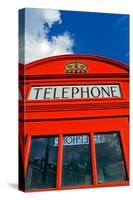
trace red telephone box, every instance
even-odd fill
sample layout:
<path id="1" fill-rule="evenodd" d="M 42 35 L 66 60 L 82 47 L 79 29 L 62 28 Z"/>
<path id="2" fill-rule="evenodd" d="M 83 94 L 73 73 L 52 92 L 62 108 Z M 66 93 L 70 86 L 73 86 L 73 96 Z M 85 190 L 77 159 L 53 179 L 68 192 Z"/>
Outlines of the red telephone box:
<path id="1" fill-rule="evenodd" d="M 24 191 L 58 190 L 62 189 L 100 187 L 105 186 L 129 185 L 129 70 L 128 66 L 119 62 L 103 57 L 87 55 L 64 55 L 47 58 L 25 65 L 20 65 L 20 91 L 21 95 L 19 107 L 19 122 L 20 128 L 19 133 L 20 137 L 20 163 L 23 163 L 23 170 L 20 165 L 20 175 L 22 170 L 25 177 L 20 176 L 20 189 Z"/>

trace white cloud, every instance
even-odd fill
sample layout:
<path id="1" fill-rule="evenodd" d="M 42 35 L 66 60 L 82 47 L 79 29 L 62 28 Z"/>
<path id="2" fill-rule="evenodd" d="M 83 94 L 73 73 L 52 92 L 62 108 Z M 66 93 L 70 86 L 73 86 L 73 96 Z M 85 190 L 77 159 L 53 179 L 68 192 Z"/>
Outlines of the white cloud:
<path id="1" fill-rule="evenodd" d="M 19 59 L 20 57 L 19 62 L 25 64 L 42 58 L 56 55 L 73 53 L 73 49 L 74 41 L 70 33 L 66 31 L 63 33 L 58 35 L 54 35 L 50 37 L 49 38 L 49 33 L 51 29 L 55 24 L 57 25 L 62 23 L 61 17 L 61 13 L 57 10 L 52 10 L 32 9 L 26 9 L 25 19 L 25 39 L 24 39 L 23 35 L 21 35 L 19 44 L 20 46 Z M 23 40 L 25 40 L 25 45 L 25 49 L 23 49 Z M 23 61 L 23 53 L 25 53 L 25 58 Z"/>
<path id="2" fill-rule="evenodd" d="M 59 11 L 55 10 L 45 10 L 45 13 L 44 11 L 42 15 L 44 18 L 46 23 L 47 22 L 49 26 L 50 29 L 52 26 L 55 22 L 62 23 L 61 17 L 61 13 Z"/>

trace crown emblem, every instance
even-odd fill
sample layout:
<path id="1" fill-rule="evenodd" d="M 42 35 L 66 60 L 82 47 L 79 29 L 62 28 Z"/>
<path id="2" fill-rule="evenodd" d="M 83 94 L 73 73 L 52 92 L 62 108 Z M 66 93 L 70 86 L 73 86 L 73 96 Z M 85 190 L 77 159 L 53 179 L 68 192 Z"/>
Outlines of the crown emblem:
<path id="1" fill-rule="evenodd" d="M 68 73 L 86 73 L 88 66 L 86 64 L 76 61 L 77 62 L 72 62 L 65 65 L 65 72 Z"/>

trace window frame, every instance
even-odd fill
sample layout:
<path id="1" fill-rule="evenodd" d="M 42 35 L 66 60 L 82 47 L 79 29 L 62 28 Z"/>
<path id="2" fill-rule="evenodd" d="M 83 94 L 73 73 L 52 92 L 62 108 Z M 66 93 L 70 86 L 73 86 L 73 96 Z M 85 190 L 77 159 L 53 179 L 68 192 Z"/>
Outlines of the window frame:
<path id="1" fill-rule="evenodd" d="M 82 133 L 68 134 L 63 134 L 63 140 L 64 138 L 64 137 L 69 136 L 85 135 L 87 135 L 89 139 L 89 145 L 90 155 L 91 161 L 90 159 L 91 167 L 91 176 L 92 182 L 87 184 L 82 184 L 84 186 L 88 185 L 87 186 L 93 185 L 93 176 L 92 161 L 92 155 L 91 146 L 91 142 L 90 133 L 88 133 L 82 132 Z M 72 187 L 81 186 L 81 183 L 80 185 L 72 185 L 68 186 L 70 185 L 66 186 L 63 186 L 62 183 L 62 175 L 61 177 L 61 188 L 65 188 Z M 64 145 L 62 145 L 62 163 L 61 164 L 63 169 L 63 157 Z M 64 143 L 64 140 L 63 141 Z"/>
<path id="2" fill-rule="evenodd" d="M 25 177 L 27 173 L 29 159 L 31 147 L 31 143 L 32 137 L 47 137 L 54 136 L 59 138 L 58 141 L 57 163 L 56 172 L 56 187 L 54 188 L 49 188 L 31 189 L 32 190 L 27 189 L 27 191 L 40 191 L 49 190 L 70 189 L 83 188 L 87 188 L 113 186 L 128 185 L 129 177 L 126 159 L 127 161 L 127 155 L 125 149 L 124 140 L 122 132 L 124 130 L 120 129 L 119 130 L 103 131 L 100 130 L 100 132 L 94 130 L 92 131 L 88 131 L 88 133 L 83 132 L 67 134 L 67 133 L 52 134 L 43 134 L 35 136 L 29 135 L 27 137 L 27 141 L 25 147 L 25 163 L 24 165 Z M 90 147 L 91 164 L 92 174 L 92 184 L 88 184 L 72 186 L 62 186 L 62 171 L 63 165 L 62 167 L 63 161 L 63 137 L 67 135 L 89 135 Z M 94 137 L 95 134 L 100 134 L 119 133 L 120 143 L 122 154 L 125 168 L 126 176 L 127 174 L 127 179 L 126 181 L 106 182 L 102 183 L 98 183 L 97 169 L 96 154 L 95 144 Z"/>
<path id="3" fill-rule="evenodd" d="M 36 135 L 38 136 L 34 136 L 28 135 L 27 138 L 27 142 L 25 146 L 25 163 L 24 168 L 25 180 L 26 182 L 26 178 L 28 171 L 28 167 L 30 156 L 32 142 L 32 138 L 48 137 L 58 137 L 59 139 L 59 135 L 55 134 L 56 135 L 42 135 L 40 136 Z M 57 187 L 57 174 L 59 170 L 57 169 L 58 165 L 57 166 L 58 162 L 58 155 L 60 151 L 59 150 L 59 144 L 58 146 L 57 152 L 57 156 L 56 171 L 56 181 L 55 185 L 56 185 L 55 187 L 43 188 L 25 189 L 29 191 L 47 190 L 52 189 L 56 189 Z"/>
<path id="4" fill-rule="evenodd" d="M 110 131 L 106 132 L 108 131 L 104 132 L 99 131 L 101 132 L 94 132 L 93 136 L 94 134 L 94 137 L 97 133 L 98 135 L 103 134 L 114 134 L 114 133 L 118 134 L 119 138 L 119 142 L 121 151 L 121 154 L 123 159 L 125 172 L 127 178 L 126 182 L 128 179 L 128 175 L 126 166 L 126 162 L 124 150 L 123 144 L 124 144 L 122 141 L 122 133 L 121 135 L 120 131 L 111 131 L 109 132 Z M 98 185 L 112 183 L 123 182 L 125 181 L 120 181 L 110 182 L 104 181 L 106 182 L 100 183 L 98 181 L 98 174 L 97 177 L 97 183 Z M 93 148 L 95 148 L 95 152 L 96 166 L 96 171 L 98 167 L 97 166 L 96 151 L 96 147 Z"/>

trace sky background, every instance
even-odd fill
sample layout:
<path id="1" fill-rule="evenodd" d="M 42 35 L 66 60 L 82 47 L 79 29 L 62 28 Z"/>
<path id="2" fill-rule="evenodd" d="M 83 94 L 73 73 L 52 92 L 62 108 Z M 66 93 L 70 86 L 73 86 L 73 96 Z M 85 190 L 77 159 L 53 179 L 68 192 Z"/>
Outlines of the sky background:
<path id="1" fill-rule="evenodd" d="M 29 63 L 36 60 L 46 57 L 57 55 L 68 54 L 90 54 L 102 56 L 114 59 L 129 65 L 129 16 L 122 14 L 113 14 L 97 13 L 87 12 L 65 11 L 54 10 L 38 9 L 30 9 L 28 8 L 20 12 L 19 31 L 20 40 L 19 41 L 20 49 L 20 53 L 19 57 L 20 63 Z M 25 37 L 25 49 L 23 49 L 23 43 Z M 25 53 L 25 60 L 22 59 L 24 51 Z M 24 14 L 25 16 L 25 31 L 24 28 Z"/>

